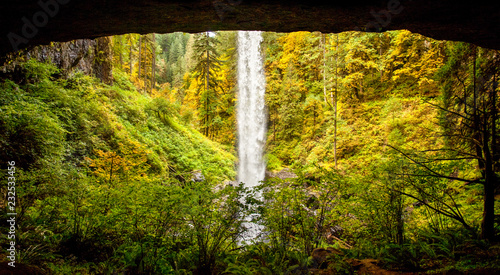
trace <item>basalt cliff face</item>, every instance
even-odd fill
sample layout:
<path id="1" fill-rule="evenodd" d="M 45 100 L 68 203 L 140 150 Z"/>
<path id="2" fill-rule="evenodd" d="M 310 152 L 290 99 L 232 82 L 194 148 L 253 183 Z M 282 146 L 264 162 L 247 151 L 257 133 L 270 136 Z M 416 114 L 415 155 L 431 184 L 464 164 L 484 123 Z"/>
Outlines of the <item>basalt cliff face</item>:
<path id="1" fill-rule="evenodd" d="M 1 1 L 0 6 L 0 54 L 35 45 L 46 44 L 52 41 L 66 41 L 127 33 L 162 33 L 178 31 L 189 32 L 200 32 L 208 30 L 256 30 L 282 32 L 301 31 L 318 31 L 332 33 L 352 30 L 377 31 L 404 29 L 438 39 L 457 40 L 471 42 L 484 47 L 500 49 L 500 1 L 414 0 L 351 0 L 347 1 L 303 0 L 282 1 L 274 0 L 205 0 L 199 1 L 157 0 L 17 0 L 15 1 Z"/>

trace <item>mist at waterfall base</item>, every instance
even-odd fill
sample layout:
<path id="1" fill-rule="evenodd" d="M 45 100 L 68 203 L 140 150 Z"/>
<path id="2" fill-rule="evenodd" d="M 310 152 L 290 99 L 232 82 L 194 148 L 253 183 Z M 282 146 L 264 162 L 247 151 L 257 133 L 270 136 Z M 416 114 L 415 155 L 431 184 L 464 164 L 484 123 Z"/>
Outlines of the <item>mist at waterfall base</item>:
<path id="1" fill-rule="evenodd" d="M 266 164 L 264 160 L 264 150 L 266 141 L 267 121 L 267 117 L 265 103 L 265 79 L 263 61 L 261 51 L 262 33 L 258 31 L 238 31 L 238 85 L 237 118 L 238 140 L 238 156 L 239 160 L 238 171 L 238 182 L 243 182 L 245 187 L 253 187 L 257 186 L 264 180 L 265 174 Z M 262 226 L 250 221 L 258 214 L 253 214 L 248 217 L 243 225 L 247 229 L 245 234 L 241 237 L 246 241 L 253 240 L 262 232 Z"/>

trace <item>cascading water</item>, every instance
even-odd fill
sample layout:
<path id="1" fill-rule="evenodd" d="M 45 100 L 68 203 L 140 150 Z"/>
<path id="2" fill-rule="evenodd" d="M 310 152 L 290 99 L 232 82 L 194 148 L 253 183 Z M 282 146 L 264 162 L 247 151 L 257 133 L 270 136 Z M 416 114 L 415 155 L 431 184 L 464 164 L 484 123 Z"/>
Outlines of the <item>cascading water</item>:
<path id="1" fill-rule="evenodd" d="M 264 180 L 266 166 L 263 157 L 266 138 L 266 127 L 265 92 L 265 79 L 260 45 L 262 41 L 262 37 L 261 32 L 255 31 L 239 31 L 238 36 L 238 95 L 237 114 L 239 166 L 238 169 L 238 181 L 245 183 L 245 187 L 253 187 L 259 184 L 260 181 Z"/>
<path id="2" fill-rule="evenodd" d="M 265 78 L 260 45 L 263 39 L 260 31 L 238 31 L 238 92 L 237 115 L 238 137 L 238 154 L 239 158 L 238 175 L 238 181 L 243 182 L 245 187 L 253 187 L 259 185 L 260 181 L 264 181 L 266 165 L 263 157 L 266 140 L 266 128 L 265 89 Z M 262 229 L 256 224 L 247 222 L 245 225 L 248 229 L 244 239 L 254 239 Z"/>

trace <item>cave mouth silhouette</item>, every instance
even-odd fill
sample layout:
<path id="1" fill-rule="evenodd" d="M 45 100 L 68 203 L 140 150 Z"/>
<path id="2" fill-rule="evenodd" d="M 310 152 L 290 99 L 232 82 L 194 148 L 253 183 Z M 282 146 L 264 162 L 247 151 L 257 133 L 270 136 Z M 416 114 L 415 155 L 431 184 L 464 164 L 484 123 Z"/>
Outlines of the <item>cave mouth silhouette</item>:
<path id="1" fill-rule="evenodd" d="M 0 2 L 0 53 L 6 53 L 31 46 L 72 40 L 130 33 L 166 33 L 178 31 L 194 33 L 210 30 L 255 30 L 281 32 L 304 31 L 318 31 L 326 33 L 334 33 L 346 31 L 379 31 L 405 29 L 436 39 L 462 41 L 469 42 L 487 48 L 500 49 L 500 2 L 461 0 L 457 1 L 445 0 L 440 1 L 420 0 L 352 0 L 348 1 L 304 0 L 200 0 L 60 0 L 18 0 Z"/>

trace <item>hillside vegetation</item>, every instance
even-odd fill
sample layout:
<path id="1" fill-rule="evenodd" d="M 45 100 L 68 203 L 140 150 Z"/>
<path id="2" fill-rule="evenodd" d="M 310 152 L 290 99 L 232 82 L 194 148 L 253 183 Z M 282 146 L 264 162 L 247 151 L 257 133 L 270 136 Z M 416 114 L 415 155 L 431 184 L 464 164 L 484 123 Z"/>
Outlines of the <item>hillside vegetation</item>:
<path id="1" fill-rule="evenodd" d="M 113 86 L 102 84 L 94 78 L 80 74 L 76 74 L 67 79 L 59 79 L 58 68 L 29 59 L 23 66 L 17 82 L 10 80 L 2 80 L 0 133 L 2 167 L 7 167 L 7 162 L 15 161 L 16 192 L 19 227 L 17 244 L 20 251 L 18 261 L 26 263 L 44 263 L 49 266 L 56 264 L 55 271 L 65 274 L 76 273 L 79 269 L 65 269 L 64 265 L 73 265 L 72 260 L 89 262 L 92 270 L 115 253 L 126 253 L 132 262 L 138 257 L 144 257 L 145 251 L 136 251 L 136 242 L 142 243 L 153 233 L 168 224 L 170 206 L 161 201 L 173 202 L 183 197 L 182 186 L 178 183 L 191 181 L 193 170 L 200 170 L 205 176 L 207 187 L 234 178 L 234 155 L 231 150 L 209 140 L 197 131 L 185 125 L 178 115 L 178 110 L 160 95 L 148 95 L 140 93 L 122 73 L 115 71 Z M 8 174 L 4 173 L 2 177 L 4 184 Z M 2 235 L 3 241 L 7 242 L 7 235 Z M 117 249 L 134 250 L 118 252 Z"/>

